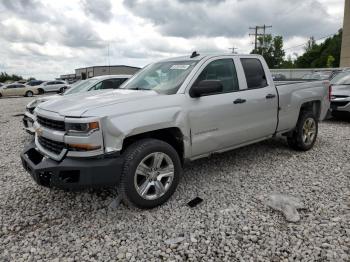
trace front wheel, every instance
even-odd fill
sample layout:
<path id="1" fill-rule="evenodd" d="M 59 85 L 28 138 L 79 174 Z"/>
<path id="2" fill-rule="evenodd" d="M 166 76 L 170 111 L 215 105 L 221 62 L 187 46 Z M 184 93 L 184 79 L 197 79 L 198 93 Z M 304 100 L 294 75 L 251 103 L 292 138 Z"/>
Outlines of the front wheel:
<path id="1" fill-rule="evenodd" d="M 131 144 L 124 154 L 125 160 L 121 176 L 121 180 L 118 186 L 118 191 L 122 198 L 125 204 L 135 206 L 139 208 L 146 209 L 153 208 L 162 204 L 168 200 L 176 190 L 182 171 L 181 161 L 178 154 L 172 146 L 160 140 L 152 139 L 144 139 Z"/>
<path id="2" fill-rule="evenodd" d="M 318 132 L 318 122 L 313 112 L 307 111 L 305 111 L 300 114 L 297 124 L 297 125 L 291 136 L 287 137 L 287 141 L 290 147 L 297 150 L 306 151 L 312 148 L 316 140 Z"/>

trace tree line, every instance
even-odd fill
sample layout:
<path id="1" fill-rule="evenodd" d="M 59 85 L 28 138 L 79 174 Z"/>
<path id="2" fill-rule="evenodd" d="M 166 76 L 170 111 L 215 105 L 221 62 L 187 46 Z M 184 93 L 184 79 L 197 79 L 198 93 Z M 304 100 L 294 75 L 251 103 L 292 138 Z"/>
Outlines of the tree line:
<path id="1" fill-rule="evenodd" d="M 24 79 L 22 76 L 14 74 L 11 74 L 11 75 L 5 72 L 0 72 L 0 82 L 5 83 L 3 82 L 9 81 L 13 82 L 21 80 L 25 80 Z M 28 81 L 33 80 L 35 80 L 35 78 L 33 77 L 31 77 L 27 79 Z"/>
<path id="2" fill-rule="evenodd" d="M 301 55 L 293 59 L 290 55 L 286 57 L 283 47 L 283 36 L 277 36 L 273 37 L 269 34 L 258 38 L 258 42 L 259 44 L 257 48 L 251 51 L 252 54 L 261 54 L 265 59 L 269 67 L 277 69 L 280 68 L 324 68 L 339 67 L 340 63 L 340 55 L 342 35 L 342 30 L 340 29 L 337 34 L 327 38 L 324 42 L 317 44 L 313 37 L 305 44 L 304 48 L 305 52 Z"/>

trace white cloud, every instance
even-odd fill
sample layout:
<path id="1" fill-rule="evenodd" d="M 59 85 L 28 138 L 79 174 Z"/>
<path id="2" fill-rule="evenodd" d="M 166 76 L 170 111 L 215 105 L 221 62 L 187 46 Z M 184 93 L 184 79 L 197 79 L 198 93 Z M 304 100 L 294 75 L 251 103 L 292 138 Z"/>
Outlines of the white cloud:
<path id="1" fill-rule="evenodd" d="M 233 46 L 238 48 L 238 53 L 249 53 L 253 46 L 248 27 L 261 23 L 273 24 L 272 33 L 282 35 L 285 40 L 285 47 L 292 47 L 304 43 L 309 36 L 319 37 L 334 32 L 342 26 L 344 0 L 292 0 L 282 1 L 272 0 L 259 2 L 252 0 L 161 0 L 126 0 L 105 0 L 101 1 L 75 0 L 48 1 L 44 0 L 12 0 L 0 2 L 0 71 L 45 79 L 53 78 L 66 73 L 71 73 L 77 67 L 106 64 L 108 45 L 110 50 L 110 63 L 141 66 L 164 57 L 188 54 L 194 50 L 204 53 L 213 52 L 230 52 L 229 48 Z M 287 50 L 287 54 L 303 51 L 302 47 Z"/>

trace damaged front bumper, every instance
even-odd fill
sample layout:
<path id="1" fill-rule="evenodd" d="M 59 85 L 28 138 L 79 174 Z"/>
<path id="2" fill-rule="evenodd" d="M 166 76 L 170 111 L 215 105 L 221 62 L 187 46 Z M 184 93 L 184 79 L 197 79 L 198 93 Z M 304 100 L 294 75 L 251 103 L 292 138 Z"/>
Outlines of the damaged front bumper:
<path id="1" fill-rule="evenodd" d="M 34 115 L 28 112 L 25 112 L 25 113 L 22 120 L 23 122 L 24 128 L 26 132 L 32 135 L 36 134 L 35 133 L 34 125 L 35 117 Z"/>
<path id="2" fill-rule="evenodd" d="M 34 142 L 33 142 L 25 148 L 21 154 L 21 158 L 23 167 L 39 185 L 47 187 L 52 187 L 64 189 L 78 189 L 94 187 L 116 186 L 119 181 L 123 163 L 123 158 L 119 155 L 94 157 L 88 158 L 65 158 L 59 162 L 46 157 L 41 153 L 37 149 Z"/>

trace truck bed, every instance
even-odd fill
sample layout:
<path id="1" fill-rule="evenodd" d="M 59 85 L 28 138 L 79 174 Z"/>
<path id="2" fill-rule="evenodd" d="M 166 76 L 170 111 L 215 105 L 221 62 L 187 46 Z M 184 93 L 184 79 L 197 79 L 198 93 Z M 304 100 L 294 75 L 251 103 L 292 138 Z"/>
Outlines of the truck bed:
<path id="1" fill-rule="evenodd" d="M 301 104 L 313 100 L 317 101 L 321 101 L 321 105 L 320 120 L 323 120 L 326 116 L 329 106 L 328 94 L 328 90 L 329 82 L 324 80 L 320 81 L 313 81 L 285 83 L 277 83 L 276 86 L 279 96 L 279 118 L 278 131 L 281 132 L 293 128 L 296 124 L 298 117 Z"/>

